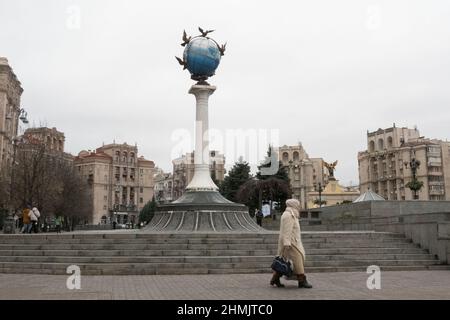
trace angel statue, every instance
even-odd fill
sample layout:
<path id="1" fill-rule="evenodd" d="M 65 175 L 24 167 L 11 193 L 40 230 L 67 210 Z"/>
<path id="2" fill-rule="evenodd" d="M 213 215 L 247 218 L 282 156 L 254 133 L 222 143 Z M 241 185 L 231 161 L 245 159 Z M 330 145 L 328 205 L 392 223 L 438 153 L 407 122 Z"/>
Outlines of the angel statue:
<path id="1" fill-rule="evenodd" d="M 336 166 L 338 162 L 337 160 L 332 163 L 331 164 L 324 161 L 324 164 L 326 168 L 327 168 L 329 173 L 329 177 L 330 179 L 333 178 L 334 180 L 334 171 Z"/>

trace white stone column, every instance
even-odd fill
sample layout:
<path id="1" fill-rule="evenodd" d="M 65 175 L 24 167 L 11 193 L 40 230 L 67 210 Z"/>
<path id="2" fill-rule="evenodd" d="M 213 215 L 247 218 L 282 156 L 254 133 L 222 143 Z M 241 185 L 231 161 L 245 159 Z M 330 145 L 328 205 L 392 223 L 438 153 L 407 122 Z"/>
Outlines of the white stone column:
<path id="1" fill-rule="evenodd" d="M 210 95 L 216 90 L 216 86 L 204 85 L 193 85 L 189 91 L 189 93 L 194 95 L 196 99 L 196 122 L 195 135 L 196 139 L 195 141 L 194 164 L 195 166 L 193 179 L 186 188 L 187 191 L 216 191 L 219 189 L 212 180 L 210 174 L 209 134 L 208 131 L 209 127 L 208 118 L 208 100 Z"/>

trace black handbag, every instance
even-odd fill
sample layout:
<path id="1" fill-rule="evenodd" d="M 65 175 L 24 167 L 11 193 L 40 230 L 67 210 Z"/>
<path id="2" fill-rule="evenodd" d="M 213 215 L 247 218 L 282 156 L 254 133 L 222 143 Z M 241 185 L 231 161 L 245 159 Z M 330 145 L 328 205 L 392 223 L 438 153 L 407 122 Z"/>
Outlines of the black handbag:
<path id="1" fill-rule="evenodd" d="M 292 263 L 284 258 L 285 257 L 280 256 L 276 256 L 273 261 L 271 266 L 272 270 L 276 271 L 276 272 L 285 276 L 288 277 L 292 276 L 293 272 L 291 264 Z"/>

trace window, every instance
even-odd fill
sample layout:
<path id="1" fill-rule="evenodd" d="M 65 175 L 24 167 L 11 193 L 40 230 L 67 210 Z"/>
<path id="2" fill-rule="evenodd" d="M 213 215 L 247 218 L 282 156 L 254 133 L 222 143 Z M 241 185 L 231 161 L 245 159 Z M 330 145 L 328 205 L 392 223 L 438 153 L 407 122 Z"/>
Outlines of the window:
<path id="1" fill-rule="evenodd" d="M 103 210 L 107 210 L 107 206 L 105 204 L 103 207 Z"/>
<path id="2" fill-rule="evenodd" d="M 143 203 L 143 199 L 144 198 L 140 197 L 140 203 Z"/>
<path id="3" fill-rule="evenodd" d="M 288 153 L 286 152 L 284 152 L 282 156 L 283 161 L 288 161 L 289 157 Z"/>
<path id="4" fill-rule="evenodd" d="M 389 136 L 387 140 L 388 146 L 390 148 L 394 147 L 393 146 L 393 140 L 391 136 Z"/>
<path id="5" fill-rule="evenodd" d="M 299 160 L 299 154 L 296 150 L 293 154 L 293 157 L 294 161 Z"/>
<path id="6" fill-rule="evenodd" d="M 140 193 L 143 193 L 143 187 L 140 187 Z"/>
<path id="7" fill-rule="evenodd" d="M 374 152 L 375 150 L 375 143 L 374 141 L 370 141 L 369 144 L 369 152 Z"/>
<path id="8" fill-rule="evenodd" d="M 105 202 L 106 200 L 107 202 L 108 198 L 105 194 L 104 199 Z"/>
<path id="9" fill-rule="evenodd" d="M 381 152 L 384 148 L 384 143 L 383 139 L 379 139 L 378 142 L 378 148 Z"/>
<path id="10" fill-rule="evenodd" d="M 108 186 L 106 184 L 104 187 L 104 190 L 108 190 Z"/>

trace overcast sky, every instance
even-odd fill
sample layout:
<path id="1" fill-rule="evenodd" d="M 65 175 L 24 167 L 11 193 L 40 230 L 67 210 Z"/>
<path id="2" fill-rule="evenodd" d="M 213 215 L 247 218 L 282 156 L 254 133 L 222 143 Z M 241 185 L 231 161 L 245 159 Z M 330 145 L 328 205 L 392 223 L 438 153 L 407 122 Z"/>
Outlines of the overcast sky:
<path id="1" fill-rule="evenodd" d="M 218 88 L 210 100 L 210 126 L 222 131 L 240 129 L 279 130 L 279 143 L 291 145 L 301 141 L 310 157 L 321 157 L 329 161 L 340 160 L 335 175 L 344 184 L 358 181 L 357 152 L 366 148 L 366 131 L 389 127 L 395 122 L 397 126 L 417 126 L 423 136 L 444 139 L 449 138 L 450 100 L 450 5 L 448 1 L 399 0 L 377 1 L 356 0 L 352 1 L 138 1 L 88 0 L 84 1 L 44 0 L 0 0 L 0 56 L 7 57 L 23 86 L 22 105 L 28 112 L 31 123 L 57 128 L 66 134 L 66 151 L 76 154 L 82 149 L 92 149 L 113 141 L 139 145 L 139 152 L 165 170 L 171 171 L 171 160 L 177 141 L 172 140 L 173 133 L 183 129 L 194 132 L 195 100 L 187 92 L 192 82 L 187 71 L 183 71 L 173 56 L 182 56 L 181 37 L 184 28 L 191 35 L 198 35 L 197 27 L 217 29 L 210 35 L 220 43 L 227 41 L 227 50 L 214 77 L 209 82 Z"/>

